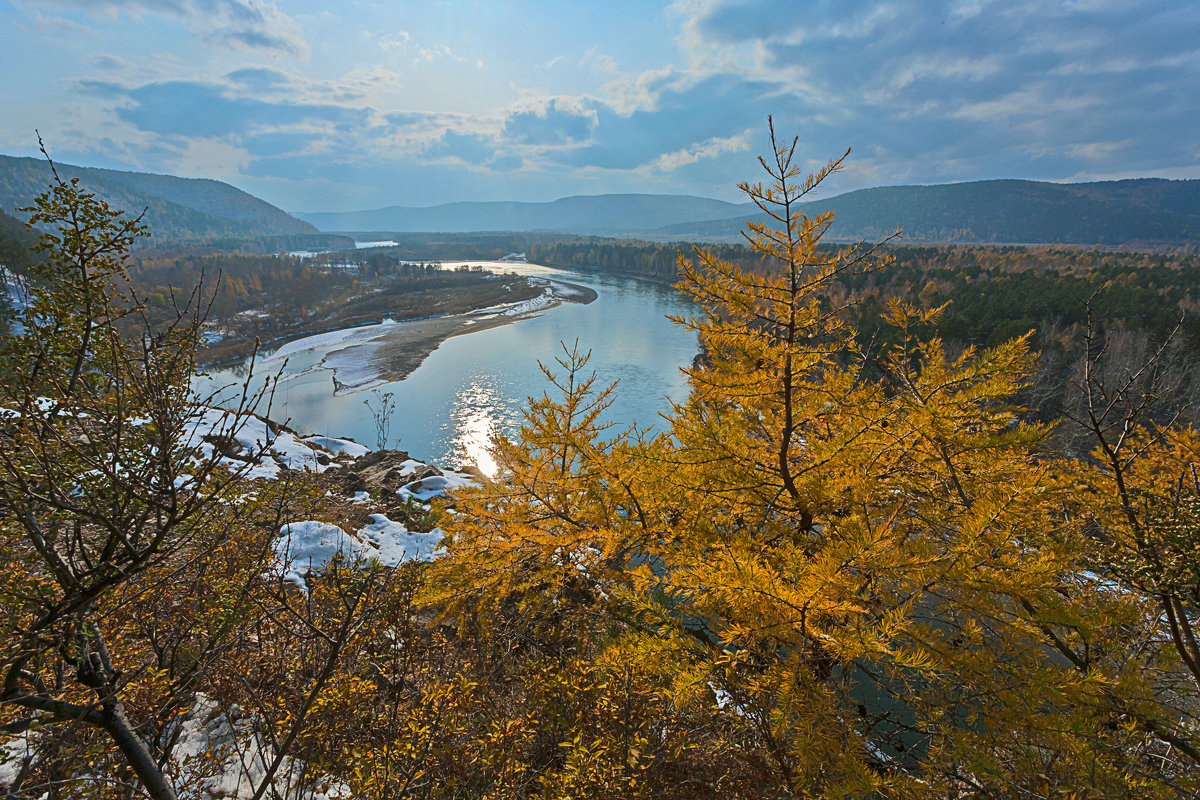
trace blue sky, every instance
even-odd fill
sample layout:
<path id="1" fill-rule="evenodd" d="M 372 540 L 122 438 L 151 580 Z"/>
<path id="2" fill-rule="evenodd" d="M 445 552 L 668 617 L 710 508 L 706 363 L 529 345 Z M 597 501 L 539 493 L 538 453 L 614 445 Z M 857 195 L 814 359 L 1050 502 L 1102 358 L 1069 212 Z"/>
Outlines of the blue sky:
<path id="1" fill-rule="evenodd" d="M 448 2 L 403 0 L 0 0 L 0 153 L 35 155 L 37 127 L 54 156 L 63 162 L 223 179 L 291 211 L 340 210 L 467 200 L 547 200 L 566 195 L 611 192 L 689 193 L 738 201 L 737 181 L 757 178 L 755 156 L 765 150 L 767 114 L 783 134 L 799 136 L 799 153 L 813 168 L 852 146 L 848 169 L 833 180 L 826 194 L 866 186 L 1011 177 L 1064 181 L 1146 176 L 1200 179 L 1200 2 L 1181 0 L 755 0 Z"/>

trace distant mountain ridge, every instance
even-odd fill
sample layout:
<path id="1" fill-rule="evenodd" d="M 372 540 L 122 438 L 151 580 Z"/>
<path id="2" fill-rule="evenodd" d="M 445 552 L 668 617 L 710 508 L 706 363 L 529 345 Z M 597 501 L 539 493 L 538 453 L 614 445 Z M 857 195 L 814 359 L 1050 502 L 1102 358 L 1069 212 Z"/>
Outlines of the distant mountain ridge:
<path id="1" fill-rule="evenodd" d="M 1181 246 L 1200 244 L 1200 180 L 1142 179 L 1067 184 L 1005 179 L 946 184 L 895 186 L 861 189 L 802 205 L 807 213 L 833 209 L 837 215 L 829 236 L 836 240 L 878 239 L 900 226 L 907 241 L 937 243 L 1046 244 Z M 298 214 L 325 231 L 424 232 L 541 231 L 601 235 L 624 235 L 663 240 L 738 240 L 746 221 L 764 219 L 752 206 L 683 195 L 601 195 L 569 197 L 546 203 L 464 202 L 423 208 L 393 207 L 361 212 Z"/>
<path id="2" fill-rule="evenodd" d="M 299 217 L 326 231 L 468 232 L 481 231 L 527 231 L 538 230 L 601 235 L 635 234 L 675 224 L 724 219 L 748 212 L 748 206 L 688 195 L 609 194 L 571 196 L 548 202 L 457 202 L 428 207 L 394 206 L 366 211 L 297 213 Z"/>
<path id="3" fill-rule="evenodd" d="M 57 172 L 65 181 L 76 177 L 86 190 L 93 192 L 110 204 L 133 214 L 145 213 L 144 220 L 150 228 L 152 245 L 253 242 L 268 247 L 275 236 L 292 244 L 319 241 L 328 238 L 311 225 L 256 197 L 225 183 L 210 179 L 184 178 L 162 174 L 129 172 L 56 163 Z M 0 156 L 0 211 L 21 216 L 16 209 L 30 204 L 35 196 L 44 191 L 53 177 L 45 160 L 22 157 Z"/>
<path id="4" fill-rule="evenodd" d="M 942 243 L 1125 245 L 1130 243 L 1175 245 L 1200 244 L 1200 180 L 1145 179 L 1068 184 L 1018 180 L 993 180 L 922 186 L 897 186 L 863 189 L 801 205 L 808 214 L 829 210 L 837 212 L 828 236 L 836 240 L 878 239 L 899 226 L 907 242 Z M 762 214 L 720 220 L 668 226 L 658 231 L 659 235 L 719 240 L 734 239 L 749 220 L 764 221 Z"/>
<path id="5" fill-rule="evenodd" d="M 391 207 L 357 212 L 316 212 L 293 215 L 228 184 L 214 180 L 56 164 L 62 178 L 74 178 L 114 206 L 144 215 L 153 235 L 147 246 L 196 245 L 260 250 L 325 249 L 351 246 L 349 240 L 327 232 L 459 233 L 489 231 L 534 231 L 668 240 L 737 241 L 747 221 L 764 219 L 753 206 L 688 195 L 620 194 L 571 196 L 548 202 L 458 202 L 429 207 Z M 1142 179 L 1066 184 L 1006 179 L 944 184 L 864 188 L 802 205 L 805 212 L 836 211 L 831 240 L 879 239 L 899 226 L 906 240 L 915 243 L 1060 244 L 1119 246 L 1200 246 L 1200 180 Z M 51 178 L 49 166 L 41 159 L 0 156 L 0 212 L 12 214 L 46 188 Z"/>

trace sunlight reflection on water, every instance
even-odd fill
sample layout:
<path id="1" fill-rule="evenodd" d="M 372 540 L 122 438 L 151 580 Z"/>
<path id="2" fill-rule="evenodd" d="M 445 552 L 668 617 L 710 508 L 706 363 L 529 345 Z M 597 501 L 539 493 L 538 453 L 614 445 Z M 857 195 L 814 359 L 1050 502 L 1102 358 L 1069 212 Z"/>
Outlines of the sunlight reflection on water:
<path id="1" fill-rule="evenodd" d="M 322 359 L 341 344 L 296 353 L 289 358 L 271 410 L 272 417 L 284 421 L 302 433 L 349 437 L 369 446 L 376 440 L 371 417 L 364 412 L 363 400 L 383 392 L 394 392 L 396 408 L 391 435 L 416 458 L 449 467 L 472 462 L 490 476 L 499 468 L 488 448 L 493 434 L 516 435 L 528 397 L 542 397 L 548 385 L 537 363 L 552 365 L 562 353 L 562 342 L 578 341 L 581 350 L 593 353 L 587 369 L 596 371 L 598 388 L 620 379 L 613 405 L 603 415 L 620 429 L 630 424 L 660 425 L 659 413 L 669 410 L 668 397 L 684 399 L 687 389 L 679 368 L 690 363 L 697 350 L 695 336 L 672 325 L 663 315 L 692 313 L 692 305 L 665 287 L 621 277 L 521 264 L 503 266 L 528 274 L 552 276 L 598 290 L 598 299 L 587 305 L 568 303 L 515 323 L 447 339 L 404 380 L 380 385 L 367 392 L 336 394 L 331 371 L 321 365 Z M 195 383 L 198 393 L 241 381 L 246 365 L 227 369 L 215 369 Z"/>
<path id="2" fill-rule="evenodd" d="M 490 381 L 476 380 L 466 387 L 456 399 L 450 415 L 453 432 L 452 449 L 461 453 L 461 463 L 474 464 L 488 477 L 496 477 L 499 467 L 491 452 L 491 440 L 501 430 L 496 418 L 496 410 L 502 407 L 503 400 L 498 394 Z"/>

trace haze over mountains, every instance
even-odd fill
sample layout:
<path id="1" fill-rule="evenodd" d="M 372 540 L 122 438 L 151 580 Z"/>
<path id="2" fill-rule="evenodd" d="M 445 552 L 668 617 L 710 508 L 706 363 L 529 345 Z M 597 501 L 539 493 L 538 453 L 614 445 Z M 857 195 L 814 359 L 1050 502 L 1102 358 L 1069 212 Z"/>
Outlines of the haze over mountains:
<path id="1" fill-rule="evenodd" d="M 878 239 L 900 226 L 906 239 L 911 242 L 1118 245 L 1183 245 L 1200 243 L 1200 180 L 1135 179 L 1119 181 L 1065 184 L 1018 180 L 992 180 L 940 185 L 883 187 L 859 190 L 801 205 L 808 214 L 831 209 L 838 212 L 829 236 L 836 240 Z M 476 202 L 447 204 L 424 208 L 395 206 L 362 212 L 297 214 L 324 231 L 430 232 L 507 231 L 520 230 L 663 239 L 723 241 L 738 239 L 747 220 L 764 220 L 750 204 L 736 204 L 692 196 L 650 195 L 600 195 L 568 197 L 545 203 Z"/>
<path id="2" fill-rule="evenodd" d="M 360 239 L 380 234 L 424 232 L 535 231 L 662 240 L 737 241 L 746 221 L 763 219 L 753 206 L 688 195 L 618 194 L 567 197 L 548 202 L 458 202 L 429 207 L 391 207 L 355 212 L 313 212 L 293 215 L 221 181 L 58 164 L 59 173 L 64 179 L 79 178 L 82 186 L 116 206 L 144 215 L 153 235 L 149 245 L 201 245 L 268 252 L 297 249 L 326 249 L 352 246 L 349 239 L 335 234 L 358 233 Z M 1133 179 L 1118 181 L 1064 184 L 1019 180 L 992 180 L 950 184 L 879 187 L 854 191 L 801 205 L 808 214 L 831 209 L 837 213 L 829 238 L 845 241 L 881 239 L 898 226 L 909 243 L 1068 244 L 1143 247 L 1200 245 L 1200 180 Z M 52 180 L 48 164 L 38 159 L 0 156 L 0 211 L 10 213 L 27 204 Z"/>
<path id="3" fill-rule="evenodd" d="M 674 225 L 686 225 L 699 221 L 722 220 L 751 213 L 754 206 L 686 195 L 624 194 L 564 197 L 550 202 L 457 202 L 428 207 L 392 206 L 374 210 L 337 213 L 297 213 L 299 217 L 326 231 L 394 230 L 399 232 L 529 231 L 538 230 L 600 235 L 618 235 L 643 233 Z"/>
<path id="4" fill-rule="evenodd" d="M 58 174 L 66 181 L 77 177 L 82 188 L 96 194 L 111 205 L 135 215 L 145 211 L 143 221 L 149 226 L 151 238 L 142 245 L 189 244 L 266 249 L 312 246 L 343 241 L 323 234 L 315 227 L 262 200 L 221 181 L 56 164 Z M 30 205 L 52 180 L 51 167 L 42 159 L 0 156 L 0 211 L 23 219 L 27 216 L 15 210 Z"/>

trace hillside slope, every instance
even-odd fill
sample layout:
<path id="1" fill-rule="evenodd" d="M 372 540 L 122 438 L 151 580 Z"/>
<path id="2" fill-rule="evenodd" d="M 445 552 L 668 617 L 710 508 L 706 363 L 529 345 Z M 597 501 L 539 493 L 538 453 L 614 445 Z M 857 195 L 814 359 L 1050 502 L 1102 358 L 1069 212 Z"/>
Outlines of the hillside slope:
<path id="1" fill-rule="evenodd" d="M 829 235 L 840 240 L 877 239 L 900 226 L 906 239 L 916 242 L 1042 243 L 1100 245 L 1151 244 L 1176 245 L 1200 243 L 1200 180 L 1134 179 L 1130 180 L 1072 184 L 1058 184 L 1018 180 L 996 180 L 925 186 L 894 186 L 859 190 L 803 205 L 805 212 L 833 210 L 838 214 Z M 745 215 L 724 220 L 665 226 L 654 233 L 661 238 L 735 239 L 748 220 L 762 221 L 760 215 Z"/>
<path id="2" fill-rule="evenodd" d="M 37 237 L 29 231 L 23 223 L 18 219 L 0 211 L 0 267 L 11 269 L 20 272 L 33 261 L 33 248 L 37 241 Z"/>
<path id="3" fill-rule="evenodd" d="M 373 210 L 335 213 L 303 213 L 296 215 L 325 231 L 467 232 L 472 231 L 526 231 L 539 230 L 591 234 L 624 234 L 641 232 L 679 223 L 726 218 L 749 211 L 747 206 L 706 198 L 684 195 L 608 194 L 604 195 L 566 197 L 550 202 L 458 202 L 429 207 L 409 207 L 395 206 Z"/>
<path id="4" fill-rule="evenodd" d="M 138 173 L 56 164 L 60 176 L 67 180 L 78 178 L 82 186 L 114 206 L 135 214 L 143 211 L 155 244 L 174 243 L 203 243 L 271 237 L 306 237 L 320 234 L 317 229 L 264 201 L 225 183 L 208 179 L 194 179 L 147 173 Z M 0 156 L 0 211 L 24 217 L 15 210 L 27 205 L 45 188 L 52 178 L 49 166 L 41 159 Z"/>

